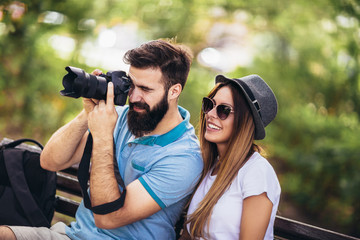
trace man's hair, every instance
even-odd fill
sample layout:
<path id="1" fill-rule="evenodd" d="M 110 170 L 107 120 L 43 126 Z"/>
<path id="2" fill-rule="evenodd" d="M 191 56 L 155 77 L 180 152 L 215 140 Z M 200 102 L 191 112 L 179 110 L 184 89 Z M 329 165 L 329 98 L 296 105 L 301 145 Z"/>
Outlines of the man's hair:
<path id="1" fill-rule="evenodd" d="M 141 45 L 138 47 L 133 49 L 126 52 L 124 56 L 124 62 L 134 67 L 142 69 L 147 68 L 160 68 L 163 76 L 164 84 L 165 89 L 169 89 L 173 85 L 179 83 L 181 84 L 182 88 L 184 88 L 190 69 L 190 64 L 191 66 L 193 56 L 191 50 L 183 45 L 179 45 L 171 42 L 171 40 L 154 40 Z"/>

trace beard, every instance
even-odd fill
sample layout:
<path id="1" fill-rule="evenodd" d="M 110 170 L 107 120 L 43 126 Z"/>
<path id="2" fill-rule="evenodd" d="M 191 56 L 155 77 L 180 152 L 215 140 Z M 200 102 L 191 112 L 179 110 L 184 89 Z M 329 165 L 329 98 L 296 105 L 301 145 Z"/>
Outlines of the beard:
<path id="1" fill-rule="evenodd" d="M 150 132 L 154 130 L 158 124 L 163 118 L 167 111 L 169 106 L 167 99 L 167 90 L 163 97 L 157 105 L 156 104 L 154 108 L 152 111 L 147 103 L 139 102 L 129 103 L 129 110 L 127 116 L 128 123 L 128 127 L 132 134 L 136 137 L 141 137 Z M 139 113 L 133 110 L 134 107 L 141 108 L 146 111 Z"/>

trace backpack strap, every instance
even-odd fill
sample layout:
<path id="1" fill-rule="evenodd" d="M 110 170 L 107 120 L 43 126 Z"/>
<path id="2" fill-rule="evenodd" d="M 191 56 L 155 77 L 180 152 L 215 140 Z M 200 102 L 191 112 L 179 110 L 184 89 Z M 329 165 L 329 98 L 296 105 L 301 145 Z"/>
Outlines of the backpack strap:
<path id="1" fill-rule="evenodd" d="M 50 227 L 50 224 L 44 215 L 35 201 L 30 191 L 24 174 L 23 161 L 13 161 L 23 159 L 24 151 L 20 151 L 13 149 L 9 149 L 3 152 L 5 165 L 8 173 L 10 183 L 14 193 L 26 216 L 30 223 L 35 227 L 42 226 L 46 226 Z M 18 142 L 23 142 L 22 140 Z M 21 144 L 19 143 L 14 145 Z"/>
<path id="2" fill-rule="evenodd" d="M 89 133 L 84 151 L 78 170 L 78 179 L 80 184 L 83 197 L 84 201 L 84 206 L 89 209 L 96 214 L 104 215 L 115 211 L 121 208 L 124 204 L 126 194 L 126 190 L 125 185 L 121 176 L 119 172 L 119 169 L 115 154 L 115 143 L 114 145 L 113 154 L 114 174 L 118 184 L 121 186 L 122 190 L 121 196 L 116 200 L 112 202 L 94 206 L 91 205 L 91 201 L 87 191 L 89 178 L 90 157 L 91 159 L 93 141 L 91 133 Z"/>
<path id="3" fill-rule="evenodd" d="M 41 144 L 37 141 L 32 139 L 25 138 L 23 139 L 19 139 L 7 144 L 1 146 L 0 149 L 5 149 L 14 148 L 22 143 L 26 142 L 30 142 L 34 143 L 39 146 L 41 150 L 43 149 L 43 145 Z"/>

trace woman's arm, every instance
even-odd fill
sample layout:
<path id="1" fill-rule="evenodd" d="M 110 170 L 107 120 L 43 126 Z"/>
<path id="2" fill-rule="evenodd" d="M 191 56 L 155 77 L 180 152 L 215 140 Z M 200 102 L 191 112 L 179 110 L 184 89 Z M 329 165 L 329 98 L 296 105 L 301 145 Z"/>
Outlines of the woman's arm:
<path id="1" fill-rule="evenodd" d="M 240 229 L 240 239 L 243 240 L 252 239 L 250 240 L 259 239 L 264 239 L 265 234 L 270 220 L 272 209 L 273 204 L 268 198 L 266 193 L 262 193 L 262 194 L 246 198 L 243 202 L 243 206 L 242 213 Z"/>

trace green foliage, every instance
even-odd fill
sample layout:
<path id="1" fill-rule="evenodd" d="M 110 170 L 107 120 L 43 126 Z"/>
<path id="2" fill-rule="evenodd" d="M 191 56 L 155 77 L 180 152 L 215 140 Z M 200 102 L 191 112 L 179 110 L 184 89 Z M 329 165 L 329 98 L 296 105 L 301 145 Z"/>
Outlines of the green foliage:
<path id="1" fill-rule="evenodd" d="M 202 98 L 207 95 L 214 85 L 215 78 L 215 74 L 208 71 L 194 64 L 192 69 L 190 73 L 189 79 L 188 79 L 179 101 L 179 105 L 184 106 L 191 113 L 191 117 L 190 122 L 197 128 L 200 113 Z"/>
<path id="2" fill-rule="evenodd" d="M 360 179 L 358 175 L 360 151 L 358 147 L 358 137 L 360 133 L 358 114 L 341 115 L 339 118 L 327 115 L 322 108 L 318 108 L 312 103 L 305 106 L 296 106 L 285 114 L 280 114 L 275 125 L 281 126 L 281 131 L 272 131 L 271 140 L 280 139 L 287 144 L 273 146 L 273 155 L 277 157 L 278 164 L 282 165 L 282 187 L 284 195 L 294 201 L 298 207 L 304 210 L 310 218 L 320 218 L 322 227 L 330 227 L 339 231 L 344 229 L 348 232 L 353 231 L 352 226 L 345 226 L 350 222 L 356 223 L 357 215 L 353 213 L 357 211 L 356 207 L 358 199 L 359 191 Z M 335 212 L 338 220 L 336 226 L 331 225 L 334 220 L 331 216 Z M 311 222 L 315 224 L 316 220 Z"/>
<path id="3" fill-rule="evenodd" d="M 70 65 L 82 68 L 89 73 L 94 67 L 85 65 L 80 53 L 83 43 L 94 40 L 103 28 L 109 28 L 123 24 L 135 24 L 140 30 L 139 35 L 147 39 L 172 38 L 191 47 L 195 57 L 190 75 L 179 103 L 190 111 L 192 124 L 196 126 L 202 98 L 212 88 L 216 74 L 224 74 L 230 77 L 239 77 L 254 73 L 263 77 L 275 91 L 279 104 L 279 113 L 275 120 L 267 129 L 267 138 L 259 143 L 265 147 L 280 179 L 283 194 L 280 210 L 282 215 L 360 237 L 360 200 L 359 149 L 360 135 L 359 118 L 360 114 L 359 39 L 360 4 L 356 0 L 274 1 L 204 0 L 136 0 L 132 1 L 116 0 L 72 0 L 60 1 L 50 0 L 14 1 L 8 0 L 0 2 L 0 137 L 31 137 L 45 142 L 55 130 L 73 118 L 81 109 L 81 100 L 65 98 L 58 94 L 62 88 L 61 79 L 65 72 L 64 67 Z M 251 64 L 241 66 L 228 74 L 202 67 L 196 60 L 197 54 L 206 47 L 222 47 L 227 39 L 243 43 L 253 54 Z M 55 51 L 50 40 L 54 35 L 74 38 L 74 50 L 65 57 Z M 226 27 L 235 25 L 245 29 L 246 35 L 225 31 L 218 35 L 213 35 L 216 23 Z M 58 23 L 46 23 L 46 18 L 60 12 Z M 17 14 L 9 6 L 16 3 L 19 10 L 26 10 Z M 128 36 L 121 36 L 126 40 Z"/>

